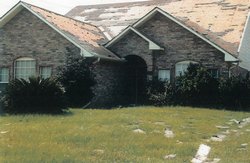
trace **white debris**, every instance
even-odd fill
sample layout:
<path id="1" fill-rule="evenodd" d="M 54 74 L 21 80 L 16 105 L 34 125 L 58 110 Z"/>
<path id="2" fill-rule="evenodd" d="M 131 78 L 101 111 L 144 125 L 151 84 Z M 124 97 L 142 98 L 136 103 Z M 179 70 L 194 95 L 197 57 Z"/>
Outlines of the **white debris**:
<path id="1" fill-rule="evenodd" d="M 193 163 L 204 163 L 202 162 L 206 161 L 208 155 L 211 149 L 212 148 L 206 145 L 202 144 L 201 144 L 196 154 L 195 158 L 194 158 L 190 161 Z"/>
<path id="2" fill-rule="evenodd" d="M 243 143 L 245 144 L 241 144 L 241 147 L 247 147 L 248 145 L 248 143 Z"/>
<path id="3" fill-rule="evenodd" d="M 235 122 L 236 124 L 240 124 L 240 121 L 236 120 L 237 119 L 233 119 L 229 121 L 231 122 Z"/>
<path id="4" fill-rule="evenodd" d="M 163 158 L 166 159 L 172 159 L 176 157 L 176 154 L 169 154 L 171 155 L 167 155 Z"/>
<path id="5" fill-rule="evenodd" d="M 5 134 L 9 132 L 10 131 L 1 131 L 0 133 L 3 134 Z"/>
<path id="6" fill-rule="evenodd" d="M 226 135 L 218 134 L 219 135 L 215 135 L 211 137 L 211 140 L 214 141 L 220 142 L 224 140 L 226 137 Z"/>
<path id="7" fill-rule="evenodd" d="M 144 131 L 140 129 L 136 129 L 132 131 L 135 133 L 144 134 L 146 134 L 145 131 Z"/>
<path id="8" fill-rule="evenodd" d="M 230 132 L 231 131 L 227 130 L 221 133 L 225 134 L 230 134 Z"/>
<path id="9" fill-rule="evenodd" d="M 219 129 L 229 129 L 231 127 L 227 126 L 215 126 Z"/>
<path id="10" fill-rule="evenodd" d="M 93 151 L 94 153 L 99 154 L 104 154 L 104 150 L 100 149 L 97 149 Z"/>
<path id="11" fill-rule="evenodd" d="M 173 131 L 167 128 L 166 127 L 164 134 L 165 137 L 169 138 L 173 138 L 174 136 L 174 135 Z"/>
<path id="12" fill-rule="evenodd" d="M 240 124 L 239 128 L 243 128 L 244 127 L 250 123 L 250 118 L 245 118 L 247 119 L 243 119 L 240 123 Z"/>
<path id="13" fill-rule="evenodd" d="M 165 122 L 156 122 L 153 124 L 158 125 L 165 125 Z"/>

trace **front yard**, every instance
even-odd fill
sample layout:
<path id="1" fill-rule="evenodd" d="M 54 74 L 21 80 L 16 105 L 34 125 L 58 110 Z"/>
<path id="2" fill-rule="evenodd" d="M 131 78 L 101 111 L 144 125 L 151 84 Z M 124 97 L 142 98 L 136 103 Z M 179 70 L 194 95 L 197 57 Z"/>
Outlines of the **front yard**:
<path id="1" fill-rule="evenodd" d="M 200 144 L 205 144 L 211 146 L 211 152 L 208 157 L 213 160 L 215 158 L 220 158 L 222 163 L 246 163 L 250 162 L 250 123 L 242 127 L 234 121 L 250 117 L 250 113 L 212 110 L 180 107 L 166 107 L 162 108 L 150 107 L 139 107 L 137 108 L 132 108 L 109 110 L 89 110 L 71 109 L 68 114 L 55 116 L 41 115 L 0 116 L 0 162 L 86 162 L 174 162 L 178 163 L 185 162 L 189 162 L 195 155 Z M 227 137 L 221 142 L 211 141 L 211 136 L 223 133 Z M 163 135 L 166 128 L 174 132 L 174 138 L 168 138 Z M 176 154 L 175 158 L 165 161 L 164 157 L 171 154 Z M 146 133 L 138 133 L 132 132 L 137 129 L 141 129 Z"/>

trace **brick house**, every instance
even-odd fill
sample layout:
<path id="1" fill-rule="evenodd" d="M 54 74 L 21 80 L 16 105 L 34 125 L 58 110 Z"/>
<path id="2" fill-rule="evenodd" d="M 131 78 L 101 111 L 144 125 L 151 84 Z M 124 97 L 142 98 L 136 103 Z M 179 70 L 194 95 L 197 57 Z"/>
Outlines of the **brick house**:
<path id="1" fill-rule="evenodd" d="M 212 33 L 207 37 L 187 24 L 172 16 L 160 8 L 155 8 L 132 24 L 110 40 L 108 40 L 105 32 L 93 25 L 81 22 L 22 2 L 20 2 L 5 15 L 1 18 L 0 27 L 0 87 L 4 87 L 11 79 L 18 78 L 22 78 L 26 79 L 32 75 L 44 77 L 49 77 L 56 74 L 57 68 L 64 65 L 68 55 L 78 55 L 94 61 L 93 73 L 95 73 L 97 84 L 93 89 L 96 96 L 95 96 L 91 103 L 96 106 L 103 106 L 115 103 L 121 103 L 127 99 L 131 103 L 135 103 L 139 102 L 147 80 L 154 78 L 161 80 L 167 80 L 174 81 L 174 79 L 185 71 L 190 63 L 198 63 L 203 65 L 208 68 L 212 75 L 216 77 L 222 76 L 226 77 L 235 72 L 247 72 L 247 70 L 237 66 L 241 61 L 235 49 L 224 41 L 217 38 L 215 40 Z M 247 37 L 243 35 L 244 41 L 241 47 L 246 50 L 249 46 Z M 245 27 L 246 31 L 250 27 Z"/>

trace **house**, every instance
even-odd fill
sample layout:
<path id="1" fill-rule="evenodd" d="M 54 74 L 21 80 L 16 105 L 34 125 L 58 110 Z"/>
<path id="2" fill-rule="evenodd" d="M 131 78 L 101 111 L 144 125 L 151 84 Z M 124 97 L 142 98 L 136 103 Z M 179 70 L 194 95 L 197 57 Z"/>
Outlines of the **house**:
<path id="1" fill-rule="evenodd" d="M 138 19 L 135 12 L 142 3 L 128 4 L 132 6 L 129 10 L 117 8 L 111 6 L 105 10 L 112 11 L 117 24 L 127 23 L 126 18 L 121 19 L 120 10 L 123 11 L 123 15 L 126 16 L 125 12 L 132 10 L 136 21 L 128 21 L 129 25 L 114 37 L 109 30 L 108 24 L 105 20 L 98 22 L 98 17 L 94 23 L 97 26 L 74 19 L 88 20 L 68 14 L 75 19 L 60 15 L 22 2 L 20 2 L 1 18 L 0 25 L 0 87 L 2 87 L 12 79 L 17 78 L 26 78 L 32 75 L 47 77 L 56 74 L 57 68 L 64 65 L 69 55 L 78 55 L 94 61 L 94 65 L 92 69 L 95 74 L 97 85 L 93 88 L 95 96 L 91 103 L 96 106 L 105 106 L 110 104 L 127 102 L 132 103 L 140 103 L 144 96 L 146 81 L 156 77 L 159 80 L 169 80 L 174 82 L 175 78 L 184 73 L 190 63 L 198 63 L 203 65 L 216 77 L 220 76 L 225 77 L 237 73 L 245 73 L 250 70 L 242 64 L 250 59 L 248 52 L 249 46 L 249 23 L 231 26 L 234 29 L 219 33 L 213 32 L 211 23 L 209 31 L 189 20 L 184 21 L 175 17 L 168 13 L 164 9 L 157 7 L 153 8 Z M 83 11 L 78 7 L 72 10 L 85 14 L 91 12 L 92 18 L 101 11 L 94 8 Z M 150 1 L 148 3 L 154 5 L 158 3 L 164 7 L 178 2 L 157 0 L 156 2 Z M 249 21 L 245 15 L 240 20 Z M 245 30 L 240 33 L 240 29 L 246 25 Z M 204 4 L 213 6 L 216 2 Z M 250 9 L 243 9 L 245 14 Z M 201 22 L 205 20 L 196 18 Z M 184 0 L 181 2 L 186 2 L 191 0 Z M 146 11 L 142 9 L 138 11 Z M 104 14 L 102 17 L 106 18 Z"/>
<path id="2" fill-rule="evenodd" d="M 107 42 L 106 38 L 98 28 L 93 25 L 74 20 L 66 17 L 28 4 L 23 2 L 20 2 L 3 16 L 0 21 L 0 87 L 2 91 L 9 81 L 15 78 L 22 78 L 26 79 L 30 76 L 40 76 L 44 78 L 49 77 L 56 74 L 57 68 L 64 65 L 68 56 L 71 55 L 77 55 L 94 60 L 95 64 L 93 71 L 95 74 L 97 83 L 94 89 L 95 98 L 92 100 L 100 105 L 105 105 L 112 102 L 118 98 L 117 94 L 120 94 L 118 85 L 120 78 L 113 76 L 119 75 L 122 60 L 100 44 Z"/>

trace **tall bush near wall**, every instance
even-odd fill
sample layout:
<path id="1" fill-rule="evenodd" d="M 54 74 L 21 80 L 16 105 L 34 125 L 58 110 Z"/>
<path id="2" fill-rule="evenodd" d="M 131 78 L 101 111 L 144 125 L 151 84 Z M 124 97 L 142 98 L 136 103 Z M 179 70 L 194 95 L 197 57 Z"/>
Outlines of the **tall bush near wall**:
<path id="1" fill-rule="evenodd" d="M 169 81 L 161 82 L 163 81 L 154 80 L 149 82 L 148 81 L 147 90 L 147 94 L 149 102 L 149 104 L 152 104 L 157 106 L 172 105 L 175 103 L 175 93 L 174 89 L 172 85 Z"/>
<path id="2" fill-rule="evenodd" d="M 177 104 L 184 105 L 198 105 L 209 106 L 216 105 L 218 101 L 219 97 L 219 88 L 218 90 L 219 83 L 218 79 L 212 77 L 206 69 L 200 65 L 195 64 L 191 64 L 188 68 L 184 75 L 181 76 L 177 78 L 176 83 L 176 94 Z"/>
<path id="3" fill-rule="evenodd" d="M 92 88 L 95 84 L 94 77 L 91 71 L 92 63 L 93 62 L 89 61 L 80 56 L 70 55 L 67 59 L 66 65 L 60 68 L 57 75 L 58 79 L 61 83 L 65 89 L 65 94 L 67 98 L 68 103 L 70 106 L 79 107 L 83 106 L 89 102 L 93 97 L 94 95 L 92 91 Z"/>
<path id="4" fill-rule="evenodd" d="M 248 73 L 246 77 L 239 76 L 235 76 L 231 77 L 228 79 L 224 79 L 220 81 L 220 87 L 219 85 L 220 93 L 220 101 L 223 106 L 229 107 L 234 109 L 235 110 L 250 107 L 250 80 L 249 75 Z"/>

